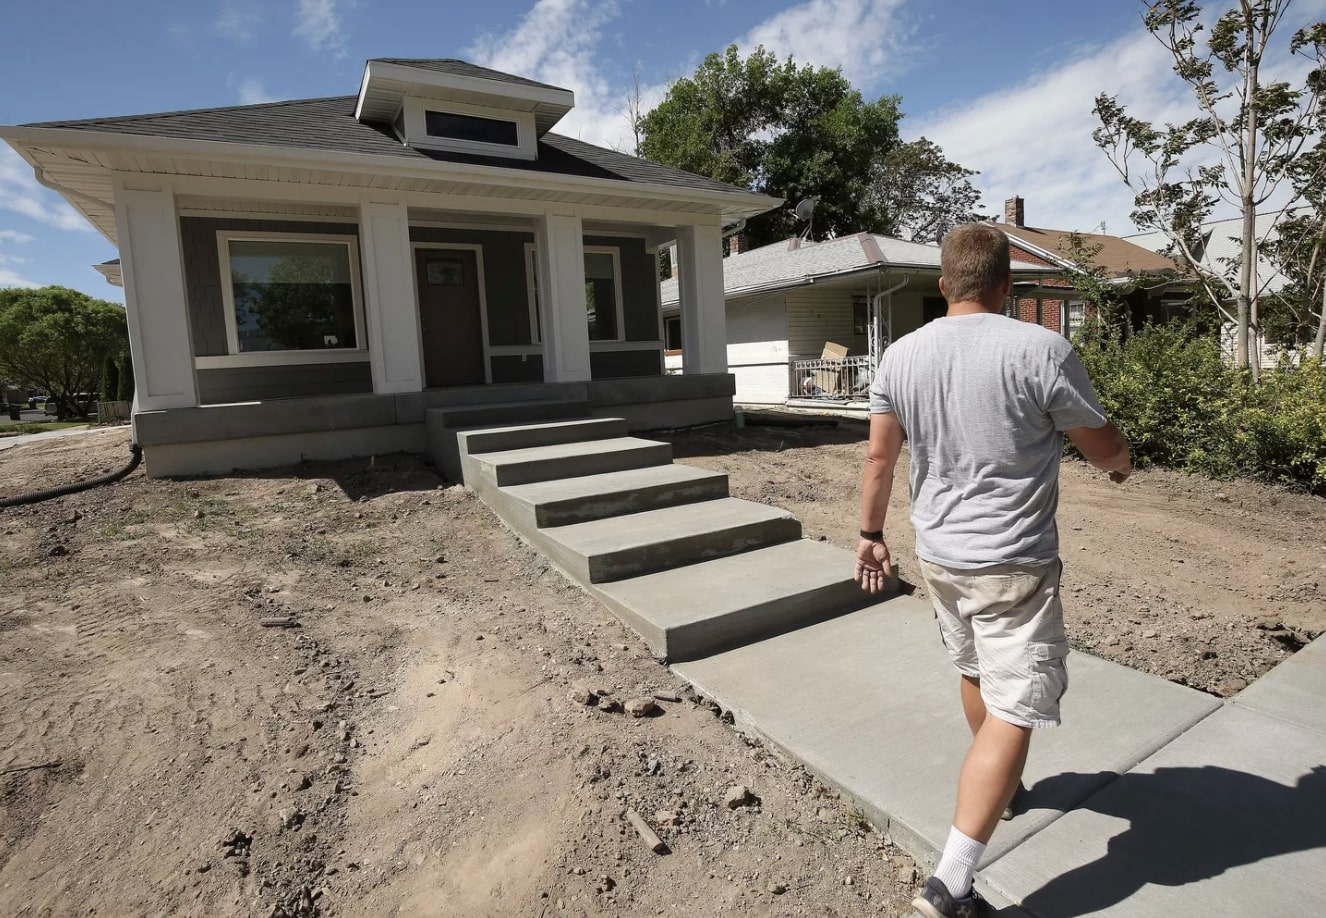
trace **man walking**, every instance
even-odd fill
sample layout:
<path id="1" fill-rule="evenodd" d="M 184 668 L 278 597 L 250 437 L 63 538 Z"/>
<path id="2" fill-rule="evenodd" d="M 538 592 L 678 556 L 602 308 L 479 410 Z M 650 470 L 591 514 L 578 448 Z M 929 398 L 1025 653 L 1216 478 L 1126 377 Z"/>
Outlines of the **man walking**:
<path id="1" fill-rule="evenodd" d="M 920 575 L 933 604 L 944 643 L 960 675 L 960 698 L 974 739 L 960 771 L 955 818 L 938 866 L 912 905 L 924 918 L 974 918 L 987 908 L 971 886 L 975 869 L 997 824 L 1018 791 L 1033 729 L 1058 725 L 1060 700 L 1068 685 L 1065 661 L 1068 650 L 1059 595 L 1061 567 L 1055 519 L 1063 433 L 1068 436 L 1090 463 L 1121 484 L 1132 472 L 1128 442 L 1104 415 L 1083 366 L 1065 338 L 1042 327 L 1003 316 L 1000 309 L 1011 291 L 1009 241 L 994 225 L 974 224 L 953 229 L 942 242 L 940 288 L 948 303 L 948 313 L 890 346 L 871 388 L 871 420 L 855 578 L 868 593 L 880 592 L 894 571 L 883 529 L 896 464 L 904 438 L 910 443 L 911 508 Z"/>

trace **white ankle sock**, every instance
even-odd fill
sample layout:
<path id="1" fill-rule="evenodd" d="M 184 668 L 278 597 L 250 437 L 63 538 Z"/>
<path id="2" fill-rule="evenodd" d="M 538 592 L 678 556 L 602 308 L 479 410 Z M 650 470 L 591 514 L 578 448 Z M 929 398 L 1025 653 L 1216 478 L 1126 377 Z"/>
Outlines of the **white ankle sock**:
<path id="1" fill-rule="evenodd" d="M 952 827 L 940 861 L 933 875 L 943 882 L 954 899 L 963 898 L 969 895 L 976 867 L 986 848 L 986 844 L 975 841 L 956 828 Z"/>

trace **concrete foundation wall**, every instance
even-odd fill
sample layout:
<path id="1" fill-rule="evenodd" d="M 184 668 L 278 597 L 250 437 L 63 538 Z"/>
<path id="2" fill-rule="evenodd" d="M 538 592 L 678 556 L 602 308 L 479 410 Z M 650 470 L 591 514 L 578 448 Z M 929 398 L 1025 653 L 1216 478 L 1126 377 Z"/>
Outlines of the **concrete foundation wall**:
<path id="1" fill-rule="evenodd" d="M 228 473 L 238 469 L 270 468 L 310 460 L 327 460 L 402 451 L 426 452 L 425 413 L 430 408 L 494 405 L 533 401 L 586 402 L 597 417 L 625 417 L 631 430 L 684 427 L 732 419 L 734 380 L 730 374 L 640 377 L 572 383 L 489 386 L 397 394 L 328 396 L 138 412 L 133 416 L 135 438 L 145 449 L 148 475 L 162 477 Z"/>

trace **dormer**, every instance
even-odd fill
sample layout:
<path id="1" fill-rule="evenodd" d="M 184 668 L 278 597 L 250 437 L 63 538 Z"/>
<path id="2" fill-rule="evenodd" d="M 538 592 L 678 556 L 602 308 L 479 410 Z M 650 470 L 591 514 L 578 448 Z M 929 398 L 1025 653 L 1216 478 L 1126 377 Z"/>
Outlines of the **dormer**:
<path id="1" fill-rule="evenodd" d="M 574 107 L 574 94 L 570 91 L 452 59 L 387 59 L 371 59 L 367 62 L 355 110 L 358 121 L 389 125 L 403 144 L 419 149 L 526 160 L 537 159 L 537 141 Z"/>

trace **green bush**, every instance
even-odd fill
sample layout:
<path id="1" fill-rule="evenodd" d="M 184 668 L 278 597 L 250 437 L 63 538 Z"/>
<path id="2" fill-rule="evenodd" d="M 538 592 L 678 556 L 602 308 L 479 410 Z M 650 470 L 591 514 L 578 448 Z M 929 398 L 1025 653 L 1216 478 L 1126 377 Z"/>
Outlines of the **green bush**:
<path id="1" fill-rule="evenodd" d="M 1222 359 L 1215 341 L 1181 325 L 1150 326 L 1125 339 L 1096 331 L 1085 331 L 1075 342 L 1108 414 L 1129 436 L 1136 465 L 1162 465 L 1216 477 L 1243 476 L 1304 486 L 1317 493 L 1326 493 L 1326 366 L 1312 361 L 1301 367 L 1263 371 L 1261 386 L 1253 386 L 1247 373 L 1230 368 Z"/>

